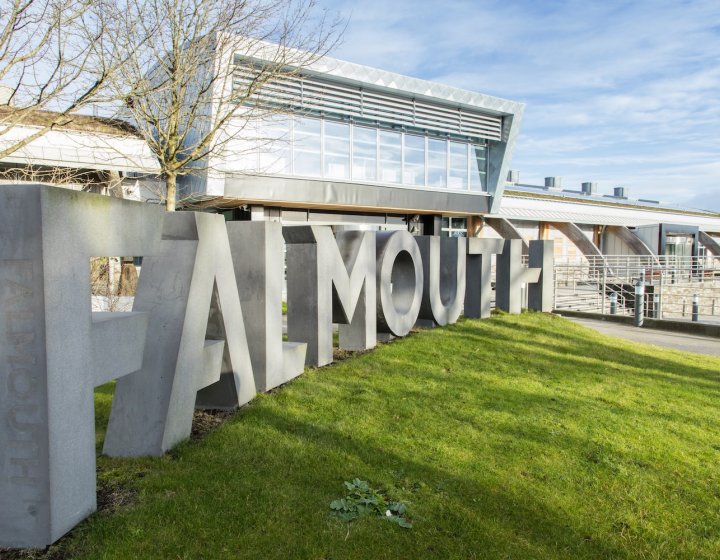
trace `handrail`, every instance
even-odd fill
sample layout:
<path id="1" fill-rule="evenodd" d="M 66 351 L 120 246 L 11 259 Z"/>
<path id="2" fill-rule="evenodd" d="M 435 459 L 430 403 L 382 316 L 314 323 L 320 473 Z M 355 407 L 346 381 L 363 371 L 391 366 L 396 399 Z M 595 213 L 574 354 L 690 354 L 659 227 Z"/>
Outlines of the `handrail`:
<path id="1" fill-rule="evenodd" d="M 673 318 L 690 317 L 690 302 L 695 295 L 700 316 L 720 317 L 720 258 L 714 255 L 695 257 L 619 255 L 605 255 L 571 260 L 555 261 L 555 281 L 556 309 L 575 309 L 582 307 L 600 313 L 610 313 L 610 297 L 617 298 L 617 303 L 612 306 L 616 313 L 632 313 L 635 305 L 635 282 L 642 277 L 645 288 L 645 312 L 647 316 L 660 318 L 664 316 Z"/>

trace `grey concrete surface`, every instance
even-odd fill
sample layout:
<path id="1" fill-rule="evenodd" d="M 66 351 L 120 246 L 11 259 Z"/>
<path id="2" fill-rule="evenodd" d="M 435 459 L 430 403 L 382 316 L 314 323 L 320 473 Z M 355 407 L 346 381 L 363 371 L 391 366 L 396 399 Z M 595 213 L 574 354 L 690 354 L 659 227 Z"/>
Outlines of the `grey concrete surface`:
<path id="1" fill-rule="evenodd" d="M 714 337 L 697 335 L 679 332 L 636 327 L 619 323 L 592 319 L 573 317 L 565 317 L 576 323 L 593 329 L 603 334 L 617 337 L 636 342 L 644 343 L 672 349 L 716 356 L 720 356 L 720 339 Z"/>
<path id="2" fill-rule="evenodd" d="M 103 452 L 112 456 L 160 455 L 190 436 L 195 405 L 206 408 L 234 408 L 250 401 L 256 392 L 241 306 L 224 218 L 218 215 L 185 212 L 166 215 L 159 253 L 145 258 L 133 310 L 150 312 L 145 358 L 139 370 L 119 380 L 116 386 Z M 207 344 L 207 340 L 224 340 L 224 344 Z"/>
<path id="3" fill-rule="evenodd" d="M 536 282 L 532 282 L 528 284 L 528 308 L 532 310 L 547 312 L 551 312 L 554 307 L 554 242 L 550 240 L 534 240 L 529 242 L 529 270 L 539 269 L 540 273 Z"/>
<path id="4" fill-rule="evenodd" d="M 95 434 L 93 388 L 108 379 L 125 375 L 140 367 L 148 318 L 147 313 L 92 313 L 90 302 L 90 256 L 145 255 L 158 249 L 163 211 L 157 207 L 52 187 L 23 185 L 0 187 L 0 388 L 0 507 L 0 547 L 41 547 L 51 544 L 96 508 Z M 116 341 L 128 346 L 117 349 Z"/>
<path id="5" fill-rule="evenodd" d="M 496 306 L 506 312 L 516 314 L 520 313 L 522 308 L 522 285 L 538 282 L 541 272 L 541 268 L 525 268 L 522 263 L 522 241 L 515 239 L 505 239 L 503 252 L 496 256 Z"/>
<path id="6" fill-rule="evenodd" d="M 502 252 L 504 245 L 504 239 L 485 239 L 469 237 L 467 241 L 466 272 L 466 286 L 464 312 L 466 317 L 475 318 L 487 318 L 491 316 L 492 291 L 491 277 L 493 256 Z"/>
<path id="7" fill-rule="evenodd" d="M 334 306 L 333 315 L 339 314 L 338 319 L 348 319 L 338 324 L 338 344 L 341 349 L 352 350 L 365 350 L 375 347 L 377 343 L 377 297 L 376 274 L 376 243 L 375 232 L 346 230 L 336 233 L 336 240 L 344 265 L 350 273 L 348 288 L 349 295 L 345 295 L 336 287 L 337 302 Z M 343 273 L 343 289 L 345 276 Z"/>
<path id="8" fill-rule="evenodd" d="M 465 238 L 443 238 L 436 236 L 419 236 L 415 238 L 419 248 L 423 264 L 423 292 L 419 318 L 432 321 L 439 326 L 455 323 L 461 314 L 465 297 L 466 281 L 466 262 L 467 242 Z"/>
<path id="9" fill-rule="evenodd" d="M 408 231 L 378 232 L 376 249 L 377 265 L 376 285 L 377 289 L 377 326 L 378 332 L 400 337 L 408 334 L 418 319 L 422 298 L 424 278 L 422 258 L 419 247 L 412 235 Z"/>
<path id="10" fill-rule="evenodd" d="M 332 324 L 340 324 L 340 347 L 350 350 L 370 349 L 376 345 L 376 289 L 375 232 L 359 231 L 340 232 L 335 238 L 330 228 L 322 226 L 289 226 L 282 229 L 286 244 L 288 324 L 288 336 L 290 340 L 308 344 L 304 363 L 309 366 L 322 366 L 333 362 Z"/>
<path id="11" fill-rule="evenodd" d="M 302 343 L 282 341 L 283 327 L 281 304 L 284 273 L 282 227 L 280 223 L 268 221 L 227 222 L 235 274 L 244 315 L 257 391 L 264 392 L 287 382 L 303 372 L 307 345 Z"/>

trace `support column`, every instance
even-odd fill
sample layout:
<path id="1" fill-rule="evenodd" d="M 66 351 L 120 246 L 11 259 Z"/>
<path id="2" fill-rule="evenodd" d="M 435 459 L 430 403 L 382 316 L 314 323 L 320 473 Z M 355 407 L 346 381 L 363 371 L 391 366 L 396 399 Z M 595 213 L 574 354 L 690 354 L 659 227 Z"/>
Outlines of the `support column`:
<path id="1" fill-rule="evenodd" d="M 540 268 L 540 274 L 537 282 L 528 285 L 528 308 L 533 310 L 545 312 L 551 312 L 554 307 L 554 241 L 531 241 L 529 249 L 529 268 Z"/>

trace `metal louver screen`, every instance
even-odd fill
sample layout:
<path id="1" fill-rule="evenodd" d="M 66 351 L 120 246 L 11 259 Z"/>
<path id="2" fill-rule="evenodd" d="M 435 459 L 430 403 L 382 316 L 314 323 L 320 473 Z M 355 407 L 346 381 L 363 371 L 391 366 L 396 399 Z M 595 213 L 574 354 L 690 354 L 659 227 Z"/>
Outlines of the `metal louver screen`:
<path id="1" fill-rule="evenodd" d="M 343 116 L 361 118 L 391 124 L 398 124 L 436 131 L 495 140 L 501 140 L 503 118 L 469 111 L 465 109 L 448 107 L 406 97 L 397 96 L 343 84 L 327 82 L 315 77 L 295 75 L 277 78 L 265 85 L 255 98 L 260 102 L 296 110 L 301 109 Z M 255 76 L 253 68 L 237 66 L 235 71 L 234 88 L 244 90 Z"/>

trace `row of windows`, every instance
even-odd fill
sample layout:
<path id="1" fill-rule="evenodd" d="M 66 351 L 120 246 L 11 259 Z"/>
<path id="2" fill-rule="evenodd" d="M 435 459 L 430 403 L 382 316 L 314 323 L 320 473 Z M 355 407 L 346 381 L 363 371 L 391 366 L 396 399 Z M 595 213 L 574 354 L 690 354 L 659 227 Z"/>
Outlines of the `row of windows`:
<path id="1" fill-rule="evenodd" d="M 263 123 L 259 128 L 258 137 L 261 148 L 258 163 L 258 171 L 310 177 L 419 186 L 485 191 L 487 174 L 487 145 L 469 143 L 390 130 L 377 129 L 343 122 L 311 118 L 283 119 Z"/>

